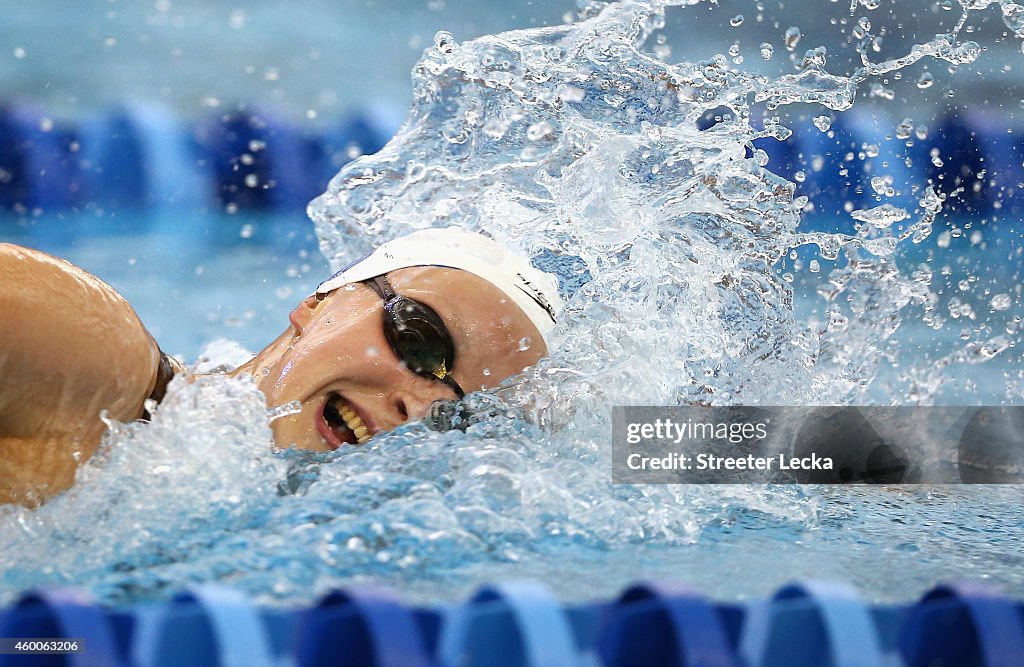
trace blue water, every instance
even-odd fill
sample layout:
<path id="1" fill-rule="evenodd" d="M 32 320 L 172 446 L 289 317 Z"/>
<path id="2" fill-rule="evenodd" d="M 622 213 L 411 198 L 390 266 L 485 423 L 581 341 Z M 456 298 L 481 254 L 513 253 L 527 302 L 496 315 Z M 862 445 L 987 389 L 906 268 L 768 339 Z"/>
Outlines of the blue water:
<path id="1" fill-rule="evenodd" d="M 1024 594 L 1018 551 L 1024 532 L 1021 490 L 1017 486 L 877 488 L 634 486 L 610 484 L 610 421 L 612 405 L 710 400 L 723 403 L 833 402 L 1012 404 L 1024 399 L 1020 342 L 1020 232 L 1009 214 L 1000 229 L 952 203 L 944 210 L 919 174 L 891 195 L 911 208 L 907 222 L 890 227 L 877 216 L 855 232 L 849 218 L 802 219 L 796 175 L 745 145 L 762 132 L 746 121 L 750 97 L 776 102 L 795 90 L 838 109 L 854 101 L 852 79 L 779 80 L 754 76 L 726 57 L 673 65 L 638 49 L 650 9 L 634 2 L 582 26 L 462 41 L 440 34 L 416 68 L 409 121 L 383 152 L 348 164 L 311 209 L 316 226 L 306 220 L 229 216 L 130 216 L 126 213 L 42 218 L 4 232 L 4 238 L 47 249 L 80 263 L 124 292 L 168 352 L 213 365 L 238 361 L 239 347 L 202 345 L 219 335 L 256 350 L 283 329 L 288 310 L 332 267 L 379 240 L 413 228 L 454 221 L 546 257 L 562 272 L 570 305 L 554 355 L 501 390 L 467 399 L 479 422 L 464 432 L 437 433 L 415 423 L 376 438 L 368 446 L 319 455 L 273 451 L 264 400 L 251 383 L 210 376 L 191 385 L 175 381 L 151 424 L 113 425 L 101 453 L 82 468 L 78 486 L 40 509 L 0 508 L 0 600 L 35 585 L 71 582 L 113 602 L 162 597 L 193 582 L 218 581 L 239 587 L 262 601 L 308 601 L 331 586 L 366 580 L 390 586 L 411 599 L 451 599 L 492 578 L 537 577 L 567 600 L 608 596 L 640 577 L 676 578 L 723 599 L 763 595 L 794 578 L 814 577 L 850 580 L 872 598 L 906 600 L 946 578 L 988 579 L 1015 595 Z M 700 132 L 696 120 L 728 101 L 737 117 Z M 862 146 L 852 159 L 881 170 L 887 155 Z M 974 48 L 928 43 L 947 60 L 967 59 Z M 851 200 L 851 211 L 882 203 L 881 194 Z M 878 141 L 887 152 L 899 148 L 882 130 Z M 808 122 L 784 106 L 786 123 Z M 849 237 L 807 230 L 845 229 Z"/>
<path id="2" fill-rule="evenodd" d="M 90 468 L 79 489 L 34 513 L 0 510 L 0 532 L 20 545 L 5 560 L 2 596 L 44 583 L 82 584 L 104 599 L 124 601 L 163 596 L 190 583 L 215 580 L 241 587 L 265 602 L 306 601 L 325 588 L 358 579 L 397 588 L 410 600 L 457 599 L 485 580 L 530 577 L 543 580 L 566 600 L 611 596 L 629 581 L 666 577 L 686 581 L 716 598 L 739 599 L 764 595 L 792 579 L 811 577 L 850 580 L 876 600 L 909 600 L 942 579 L 986 579 L 1024 595 L 1019 545 L 1024 533 L 1022 494 L 1017 486 L 923 488 L 614 487 L 597 444 L 552 439 L 526 422 L 512 422 L 522 437 L 510 440 L 502 422 L 473 428 L 468 436 L 446 437 L 414 425 L 357 450 L 319 457 L 272 453 L 259 396 L 253 389 L 203 388 L 211 408 L 200 413 L 187 405 L 193 394 L 162 408 L 153 427 L 131 426 L 104 463 Z M 219 216 L 169 221 L 140 214 L 129 219 L 39 219 L 33 228 L 7 229 L 4 239 L 42 248 L 85 266 L 126 294 L 165 349 L 192 362 L 209 341 L 225 336 L 252 351 L 283 330 L 290 307 L 327 272 L 307 221 L 290 217 Z M 956 364 L 946 370 L 939 402 L 995 404 L 1020 401 L 1020 355 L 1012 351 L 981 364 Z M 904 360 L 925 365 L 962 347 L 957 328 L 934 332 L 911 319 L 896 338 Z M 937 259 L 971 258 L 963 275 L 981 275 L 999 285 L 1006 267 L 997 250 L 949 248 Z M 813 289 L 798 289 L 798 302 L 813 303 Z M 56 542 L 71 550 L 48 556 Z M 877 384 L 899 370 L 885 367 Z M 300 495 L 279 495 L 284 485 Z M 216 413 L 228 406 L 232 419 Z"/>

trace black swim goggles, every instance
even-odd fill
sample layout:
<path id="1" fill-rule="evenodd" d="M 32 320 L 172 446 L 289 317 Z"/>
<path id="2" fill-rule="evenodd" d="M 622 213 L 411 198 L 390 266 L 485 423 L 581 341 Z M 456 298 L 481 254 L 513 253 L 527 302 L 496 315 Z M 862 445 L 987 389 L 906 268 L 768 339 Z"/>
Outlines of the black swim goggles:
<path id="1" fill-rule="evenodd" d="M 393 352 L 404 365 L 417 375 L 442 382 L 461 399 L 466 394 L 450 374 L 455 361 L 455 347 L 451 336 L 441 317 L 429 306 L 395 292 L 383 275 L 361 281 L 378 294 L 384 302 L 383 325 L 385 336 Z"/>

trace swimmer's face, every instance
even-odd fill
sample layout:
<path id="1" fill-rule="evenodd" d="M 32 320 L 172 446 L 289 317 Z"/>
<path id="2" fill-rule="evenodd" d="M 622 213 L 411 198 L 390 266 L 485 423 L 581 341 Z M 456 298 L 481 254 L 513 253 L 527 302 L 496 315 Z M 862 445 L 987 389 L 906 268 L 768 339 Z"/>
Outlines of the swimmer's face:
<path id="1" fill-rule="evenodd" d="M 394 354 L 384 334 L 382 298 L 363 282 L 337 289 L 319 301 L 312 296 L 290 313 L 291 328 L 244 368 L 253 373 L 271 408 L 298 400 L 302 412 L 276 419 L 271 425 L 277 446 L 329 451 L 426 416 L 434 400 L 455 400 L 455 391 L 438 380 L 415 374 Z M 436 267 L 411 267 L 386 274 L 394 292 L 429 306 L 442 318 L 455 346 L 455 360 L 449 375 L 467 392 L 493 387 L 538 361 L 547 351 L 536 327 L 510 299 L 487 281 L 465 271 Z"/>

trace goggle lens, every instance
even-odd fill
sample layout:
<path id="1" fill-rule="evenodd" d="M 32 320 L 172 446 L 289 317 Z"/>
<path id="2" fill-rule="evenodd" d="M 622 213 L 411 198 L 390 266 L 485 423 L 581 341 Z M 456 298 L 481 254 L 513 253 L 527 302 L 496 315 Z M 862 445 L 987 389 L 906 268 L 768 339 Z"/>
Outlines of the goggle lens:
<path id="1" fill-rule="evenodd" d="M 365 281 L 384 301 L 384 333 L 394 353 L 411 371 L 421 376 L 441 381 L 455 392 L 461 398 L 466 394 L 449 374 L 454 362 L 454 343 L 441 317 L 429 306 L 395 293 L 384 277 L 381 276 Z"/>

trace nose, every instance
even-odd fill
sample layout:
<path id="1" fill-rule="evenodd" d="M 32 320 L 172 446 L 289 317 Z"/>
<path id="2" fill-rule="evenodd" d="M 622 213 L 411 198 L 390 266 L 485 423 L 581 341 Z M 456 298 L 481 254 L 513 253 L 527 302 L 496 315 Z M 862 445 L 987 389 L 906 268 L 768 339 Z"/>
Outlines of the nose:
<path id="1" fill-rule="evenodd" d="M 316 295 L 311 295 L 304 300 L 292 310 L 289 316 L 289 321 L 295 328 L 297 333 L 301 334 L 313 319 L 315 309 L 320 302 Z"/>
<path id="2" fill-rule="evenodd" d="M 403 386 L 393 389 L 388 395 L 388 400 L 395 413 L 400 417 L 402 422 L 420 420 L 427 416 L 433 403 L 440 400 L 451 400 L 455 398 L 452 392 L 439 383 L 414 376 L 415 379 L 403 384 Z"/>

